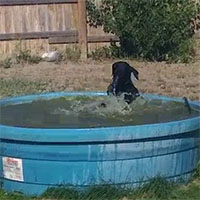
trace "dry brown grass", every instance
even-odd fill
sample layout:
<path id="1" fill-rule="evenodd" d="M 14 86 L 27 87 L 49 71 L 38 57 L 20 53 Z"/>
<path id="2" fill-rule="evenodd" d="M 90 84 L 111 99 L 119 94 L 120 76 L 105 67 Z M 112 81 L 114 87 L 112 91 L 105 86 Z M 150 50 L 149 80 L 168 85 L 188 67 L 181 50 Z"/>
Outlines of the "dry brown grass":
<path id="1" fill-rule="evenodd" d="M 48 83 L 48 90 L 65 90 L 74 91 L 81 90 L 104 91 L 106 90 L 111 78 L 111 68 L 113 61 L 109 60 L 103 62 L 91 61 L 86 62 L 61 64 L 47 63 L 42 63 L 35 65 L 28 65 L 6 69 L 0 67 L 0 79 L 10 79 L 14 78 L 32 81 L 42 81 Z M 200 61 L 188 65 L 182 64 L 167 64 L 163 62 L 159 63 L 155 62 L 142 62 L 130 60 L 128 62 L 138 70 L 140 74 L 140 79 L 137 83 L 137 86 L 142 93 L 150 93 L 181 97 L 185 96 L 193 100 L 200 100 Z"/>

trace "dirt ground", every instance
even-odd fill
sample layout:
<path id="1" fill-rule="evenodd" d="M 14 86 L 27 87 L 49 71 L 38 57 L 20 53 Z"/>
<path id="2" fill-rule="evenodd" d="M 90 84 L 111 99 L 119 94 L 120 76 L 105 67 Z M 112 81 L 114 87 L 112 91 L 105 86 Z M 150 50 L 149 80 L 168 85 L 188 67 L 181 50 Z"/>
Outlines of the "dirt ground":
<path id="1" fill-rule="evenodd" d="M 0 68 L 0 79 L 20 79 L 32 81 L 40 81 L 48 83 L 48 90 L 65 91 L 78 91 L 82 90 L 101 91 L 106 91 L 108 85 L 111 79 L 111 65 L 117 60 L 109 60 L 100 62 L 89 60 L 90 61 L 75 63 L 69 62 L 65 64 L 59 64 L 43 62 L 33 65 L 16 66 L 8 69 Z M 159 63 L 155 62 L 144 62 L 129 60 L 127 61 L 139 71 L 139 80 L 136 84 L 136 86 L 142 93 L 150 93 L 181 97 L 185 96 L 192 100 L 200 100 L 200 61 L 186 65 L 184 64 L 167 64 L 163 62 Z"/>

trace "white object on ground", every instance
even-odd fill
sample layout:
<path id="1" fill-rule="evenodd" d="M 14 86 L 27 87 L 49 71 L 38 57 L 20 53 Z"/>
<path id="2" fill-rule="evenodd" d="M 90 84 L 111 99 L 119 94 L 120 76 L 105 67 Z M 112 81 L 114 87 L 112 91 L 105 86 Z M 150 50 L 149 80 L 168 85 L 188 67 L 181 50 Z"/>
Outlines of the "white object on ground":
<path id="1" fill-rule="evenodd" d="M 58 61 L 59 57 L 60 57 L 60 53 L 57 52 L 57 51 L 53 51 L 51 52 L 45 53 L 42 55 L 42 59 L 48 62 L 53 62 Z"/>

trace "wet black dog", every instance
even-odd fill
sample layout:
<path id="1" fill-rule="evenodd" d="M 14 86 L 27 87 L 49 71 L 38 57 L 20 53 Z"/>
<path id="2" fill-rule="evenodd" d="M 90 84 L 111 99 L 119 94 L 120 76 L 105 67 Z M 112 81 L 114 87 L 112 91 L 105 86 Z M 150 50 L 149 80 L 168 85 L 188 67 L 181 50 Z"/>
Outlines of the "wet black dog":
<path id="1" fill-rule="evenodd" d="M 139 79 L 139 74 L 137 70 L 136 70 L 132 67 L 126 62 L 119 61 L 121 62 L 117 62 L 112 65 L 112 79 L 111 83 L 108 87 L 107 93 L 108 95 L 113 94 L 111 95 L 119 96 L 122 94 L 124 94 L 124 100 L 129 104 L 139 96 L 140 96 L 138 89 L 134 86 L 134 82 Z"/>

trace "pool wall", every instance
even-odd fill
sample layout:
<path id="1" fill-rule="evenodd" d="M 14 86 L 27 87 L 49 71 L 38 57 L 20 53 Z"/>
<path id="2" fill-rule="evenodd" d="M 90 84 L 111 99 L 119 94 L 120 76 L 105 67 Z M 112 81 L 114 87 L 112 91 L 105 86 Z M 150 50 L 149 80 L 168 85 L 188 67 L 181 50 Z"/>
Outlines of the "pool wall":
<path id="1" fill-rule="evenodd" d="M 101 128 L 79 129 L 53 129 L 23 128 L 0 125 L 0 186 L 7 191 L 19 191 L 29 195 L 38 195 L 45 191 L 48 187 L 53 187 L 61 185 L 72 186 L 83 188 L 93 185 L 110 184 L 133 187 L 145 182 L 158 175 L 174 181 L 183 180 L 187 180 L 195 170 L 199 158 L 200 130 L 200 116 L 189 119 L 164 123 L 134 126 L 114 127 Z M 94 96 L 105 95 L 105 93 L 97 92 L 67 92 L 65 93 L 54 93 L 38 95 L 34 95 L 10 98 L 0 100 L 0 106 L 28 102 L 38 99 L 46 99 L 64 96 L 74 96 L 83 95 Z M 164 101 L 183 101 L 182 99 L 176 98 L 171 98 L 154 95 L 143 95 L 151 99 L 160 99 Z M 200 109 L 199 103 L 190 101 L 190 105 L 196 109 Z"/>

